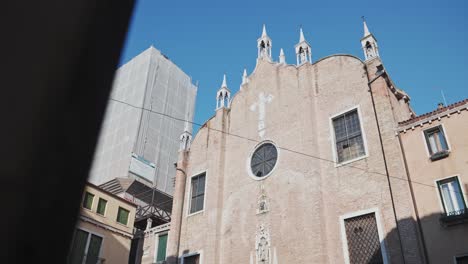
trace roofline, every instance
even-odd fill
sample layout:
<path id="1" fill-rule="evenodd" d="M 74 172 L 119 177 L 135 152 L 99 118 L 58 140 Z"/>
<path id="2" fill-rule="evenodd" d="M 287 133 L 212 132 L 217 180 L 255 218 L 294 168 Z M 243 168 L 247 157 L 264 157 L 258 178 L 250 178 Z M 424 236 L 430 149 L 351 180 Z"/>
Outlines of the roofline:
<path id="1" fill-rule="evenodd" d="M 463 111 L 468 111 L 468 98 L 463 100 L 449 105 L 440 109 L 437 109 L 433 111 L 423 114 L 402 122 L 399 122 L 398 132 L 405 132 L 409 129 L 413 129 L 418 126 L 423 126 L 424 123 L 432 123 L 433 120 L 437 119 L 439 120 L 444 117 L 450 117 L 450 115 L 456 113 L 460 114 Z"/>
<path id="2" fill-rule="evenodd" d="M 97 186 L 89 182 L 86 182 L 86 185 L 92 188 L 97 189 L 100 191 L 101 191 L 116 199 L 126 203 L 132 206 L 137 207 L 137 205 L 132 202 L 127 200 L 112 193 Z"/>

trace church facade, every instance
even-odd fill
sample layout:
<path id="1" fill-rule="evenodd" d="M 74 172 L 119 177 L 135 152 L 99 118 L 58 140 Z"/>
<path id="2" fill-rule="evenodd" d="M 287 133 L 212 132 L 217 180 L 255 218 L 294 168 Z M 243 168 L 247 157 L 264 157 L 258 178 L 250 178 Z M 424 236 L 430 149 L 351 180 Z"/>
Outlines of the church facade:
<path id="1" fill-rule="evenodd" d="M 395 133 L 399 123 L 414 116 L 407 93 L 397 88 L 387 73 L 380 57 L 377 41 L 364 22 L 364 36 L 361 40 L 365 61 L 351 55 L 333 55 L 312 62 L 312 49 L 301 29 L 296 51 L 295 64 L 287 64 L 282 48 L 277 62 L 272 58 L 272 40 L 267 34 L 265 27 L 258 41 L 257 65 L 250 75 L 244 72 L 241 90 L 232 98 L 225 78 L 216 95 L 217 107 L 214 116 L 207 121 L 192 140 L 190 133 L 182 134 L 176 177 L 171 225 L 167 247 L 167 262 L 208 264 L 231 263 L 262 264 L 307 263 L 423 263 L 424 258 L 410 192 L 400 145 Z"/>

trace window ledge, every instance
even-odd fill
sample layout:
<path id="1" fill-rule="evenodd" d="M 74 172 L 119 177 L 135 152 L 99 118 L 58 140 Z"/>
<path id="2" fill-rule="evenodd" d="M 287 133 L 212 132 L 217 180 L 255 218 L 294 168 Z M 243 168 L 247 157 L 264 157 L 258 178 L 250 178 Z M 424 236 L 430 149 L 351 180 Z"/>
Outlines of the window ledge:
<path id="1" fill-rule="evenodd" d="M 450 213 L 443 213 L 440 218 L 439 220 L 442 226 L 446 227 L 461 224 L 468 223 L 468 210 L 466 209 L 460 209 L 462 210 L 452 212 Z"/>
<path id="2" fill-rule="evenodd" d="M 434 161 L 438 160 L 448 157 L 450 152 L 447 150 L 442 150 L 444 151 L 440 151 L 431 155 L 430 157 L 431 161 Z"/>

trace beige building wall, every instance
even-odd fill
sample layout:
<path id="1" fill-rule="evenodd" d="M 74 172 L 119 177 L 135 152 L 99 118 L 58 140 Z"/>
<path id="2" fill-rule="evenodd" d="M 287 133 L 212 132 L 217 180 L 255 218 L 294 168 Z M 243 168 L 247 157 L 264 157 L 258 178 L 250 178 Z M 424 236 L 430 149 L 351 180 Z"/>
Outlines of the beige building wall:
<path id="1" fill-rule="evenodd" d="M 170 227 L 170 223 L 158 226 L 145 230 L 144 233 L 143 252 L 142 257 L 141 264 L 150 264 L 157 263 L 157 254 L 159 246 L 159 236 L 168 234 Z"/>
<path id="2" fill-rule="evenodd" d="M 458 176 L 466 204 L 466 198 L 468 182 L 468 101 L 466 100 L 456 106 L 431 114 L 424 118 L 420 118 L 413 122 L 406 122 L 401 126 L 399 134 L 403 143 L 416 204 L 420 219 L 427 250 L 431 263 L 454 263 L 454 256 L 468 255 L 468 228 L 465 222 L 448 226 L 441 224 L 440 219 L 444 209 L 436 181 L 453 176 Z M 442 125 L 449 147 L 449 156 L 439 160 L 431 161 L 424 134 L 425 130 Z"/>
<path id="3" fill-rule="evenodd" d="M 104 259 L 104 263 L 120 264 L 128 263 L 130 250 L 131 240 L 133 236 L 133 228 L 136 210 L 136 205 L 119 197 L 105 191 L 89 183 L 85 187 L 83 198 L 86 192 L 90 193 L 94 195 L 93 201 L 91 209 L 87 209 L 83 207 L 83 203 L 80 211 L 80 215 L 77 223 L 76 228 L 80 229 L 103 238 L 101 246 L 100 258 Z M 117 215 L 119 206 L 129 211 L 128 222 L 126 225 L 117 222 Z M 97 209 L 99 197 L 107 201 L 106 209 L 104 215 L 97 214 Z"/>
<path id="4" fill-rule="evenodd" d="M 344 263 L 347 254 L 342 226 L 344 217 L 367 212 L 375 212 L 379 227 L 385 263 L 403 263 L 403 255 L 408 263 L 421 263 L 421 256 L 419 251 L 409 186 L 399 179 L 391 181 L 394 193 L 396 220 L 386 174 L 376 121 L 367 83 L 373 76 L 377 64 L 381 63 L 378 58 L 366 63 L 355 57 L 346 54 L 327 57 L 312 64 L 306 63 L 300 66 L 279 64 L 260 59 L 248 82 L 232 100 L 229 109 L 221 108 L 198 132 L 192 143 L 188 163 L 178 256 L 199 252 L 202 264 L 233 263 L 255 263 L 256 237 L 260 225 L 264 225 L 270 236 L 271 263 Z M 388 83 L 383 80 L 375 83 L 376 106 L 380 121 L 389 123 L 381 128 L 385 149 L 392 154 L 387 157 L 390 173 L 398 178 L 406 178 L 403 160 L 395 133 L 399 121 L 412 113 L 404 99 L 388 99 L 394 95 Z M 337 165 L 331 118 L 354 108 L 358 109 L 367 154 L 355 161 Z M 261 181 L 251 175 L 249 165 L 250 156 L 258 144 L 269 140 L 278 147 L 278 161 L 271 175 Z M 206 172 L 206 185 L 204 210 L 189 216 L 191 177 Z M 269 211 L 263 214 L 257 214 L 258 203 L 262 188 L 267 198 Z M 266 99 L 264 115 L 260 113 L 259 106 Z M 398 236 L 396 221 L 402 230 Z M 392 108 L 392 100 L 400 105 Z M 171 232 L 179 228 L 173 224 Z"/>

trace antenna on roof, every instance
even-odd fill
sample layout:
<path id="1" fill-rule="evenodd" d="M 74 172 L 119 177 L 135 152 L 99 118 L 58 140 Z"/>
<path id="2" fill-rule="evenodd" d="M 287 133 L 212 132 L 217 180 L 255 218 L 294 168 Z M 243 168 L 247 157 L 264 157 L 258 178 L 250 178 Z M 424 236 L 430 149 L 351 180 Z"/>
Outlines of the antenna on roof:
<path id="1" fill-rule="evenodd" d="M 444 102 L 444 106 L 448 106 L 447 105 L 446 99 L 442 88 L 441 90 L 441 94 Z"/>

